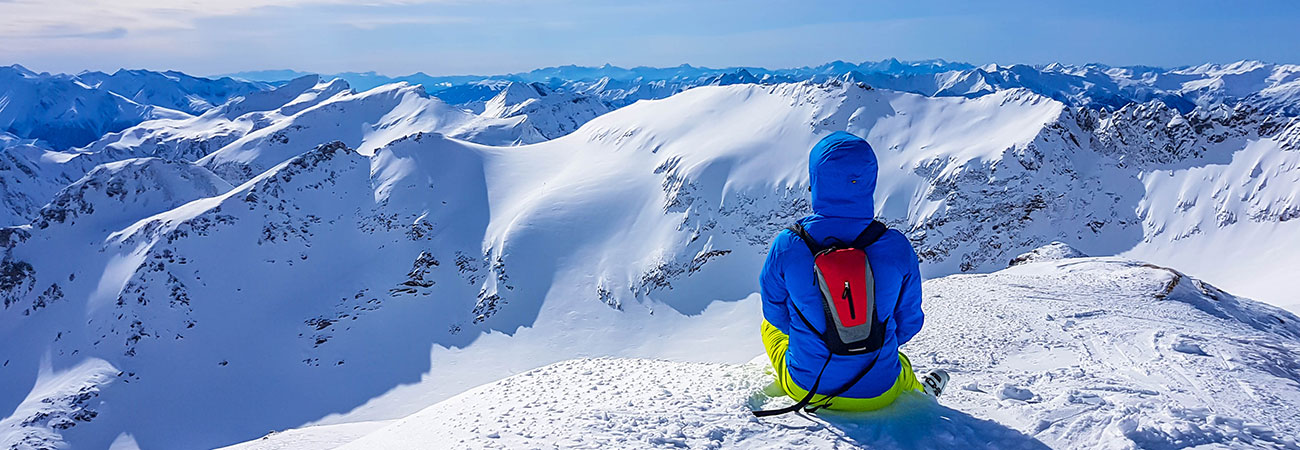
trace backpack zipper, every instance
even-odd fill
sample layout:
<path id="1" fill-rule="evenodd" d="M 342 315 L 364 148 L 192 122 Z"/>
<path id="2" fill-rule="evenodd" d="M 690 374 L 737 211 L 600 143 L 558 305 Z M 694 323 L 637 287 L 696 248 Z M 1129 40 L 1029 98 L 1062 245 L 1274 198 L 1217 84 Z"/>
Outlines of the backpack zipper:
<path id="1" fill-rule="evenodd" d="M 851 319 L 856 319 L 855 307 L 854 306 L 851 295 L 850 285 L 848 281 L 844 281 L 844 289 L 842 295 L 842 299 L 848 300 L 849 311 Z"/>

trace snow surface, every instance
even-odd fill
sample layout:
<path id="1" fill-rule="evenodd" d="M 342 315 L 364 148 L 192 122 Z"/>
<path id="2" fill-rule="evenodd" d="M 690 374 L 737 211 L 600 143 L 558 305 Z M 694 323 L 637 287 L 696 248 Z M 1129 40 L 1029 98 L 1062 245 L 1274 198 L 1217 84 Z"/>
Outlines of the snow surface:
<path id="1" fill-rule="evenodd" d="M 636 359 L 581 359 L 557 363 L 468 390 L 337 448 L 341 449 L 504 448 L 846 448 L 1180 448 L 1198 446 L 1241 448 L 1296 448 L 1300 421 L 1300 366 L 1290 356 L 1300 348 L 1300 323 L 1295 315 L 1230 295 L 1171 269 L 1119 258 L 1069 258 L 1025 264 L 987 275 L 956 275 L 924 282 L 927 328 L 905 349 L 921 372 L 941 366 L 954 376 L 948 392 L 937 403 L 922 394 L 906 395 L 890 408 L 870 413 L 821 412 L 812 417 L 792 415 L 759 420 L 748 410 L 790 403 L 768 397 L 775 392 L 765 356 L 743 365 L 691 363 Z M 303 438 L 306 429 L 275 435 L 234 448 L 331 448 Z"/>
<path id="2" fill-rule="evenodd" d="M 465 392 L 343 446 L 338 449 L 495 448 L 829 448 L 856 447 L 885 448 L 956 448 L 983 443 L 990 448 L 1046 448 L 1023 434 L 999 424 L 938 405 L 920 394 L 903 397 L 896 407 L 873 414 L 824 414 L 815 420 L 790 417 L 766 420 L 755 419 L 748 410 L 758 405 L 772 379 L 758 364 L 739 366 L 632 359 L 589 359 L 561 362 Z"/>
<path id="3" fill-rule="evenodd" d="M 331 425 L 318 425 L 270 433 L 259 439 L 221 448 L 220 450 L 280 450 L 303 449 L 324 449 L 335 448 L 349 443 L 367 435 L 392 423 L 392 421 L 377 421 L 373 422 L 360 422 Z"/>

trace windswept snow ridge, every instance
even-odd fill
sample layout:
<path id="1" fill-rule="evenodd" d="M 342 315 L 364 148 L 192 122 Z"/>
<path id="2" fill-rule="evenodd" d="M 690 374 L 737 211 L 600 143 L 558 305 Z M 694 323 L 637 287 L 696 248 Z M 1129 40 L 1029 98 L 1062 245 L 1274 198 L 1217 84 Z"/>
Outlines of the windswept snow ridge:
<path id="1" fill-rule="evenodd" d="M 1300 324 L 1293 313 L 1234 296 L 1172 269 L 1116 258 L 1074 258 L 1021 265 L 989 275 L 958 275 L 925 282 L 927 326 L 910 350 L 918 364 L 956 368 L 944 404 L 1007 424 L 1057 447 L 1168 448 L 1215 444 L 1242 447 L 1295 448 L 1297 435 L 1300 369 L 1285 356 L 1300 346 Z"/>

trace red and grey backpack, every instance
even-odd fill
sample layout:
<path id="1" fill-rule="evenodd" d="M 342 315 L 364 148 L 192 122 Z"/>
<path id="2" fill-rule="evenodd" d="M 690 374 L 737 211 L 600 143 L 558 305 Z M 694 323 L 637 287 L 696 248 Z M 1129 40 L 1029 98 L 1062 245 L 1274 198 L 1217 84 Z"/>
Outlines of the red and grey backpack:
<path id="1" fill-rule="evenodd" d="M 878 221 L 874 221 L 851 243 L 836 242 L 830 245 L 823 245 L 812 237 L 799 222 L 787 228 L 804 242 L 813 256 L 813 266 L 818 286 L 822 294 L 820 303 L 826 326 L 820 331 L 792 302 L 791 307 L 808 328 L 818 334 L 830 353 L 808 394 L 794 405 L 782 409 L 754 411 L 755 416 L 763 417 L 782 414 L 799 410 L 808 405 L 816 394 L 823 374 L 831 359 L 834 355 L 849 356 L 876 353 L 876 357 L 846 384 L 824 398 L 813 410 L 830 405 L 830 400 L 842 394 L 861 380 L 876 364 L 884 339 L 886 326 L 881 320 L 876 309 L 875 281 L 865 249 L 878 240 L 888 228 Z"/>

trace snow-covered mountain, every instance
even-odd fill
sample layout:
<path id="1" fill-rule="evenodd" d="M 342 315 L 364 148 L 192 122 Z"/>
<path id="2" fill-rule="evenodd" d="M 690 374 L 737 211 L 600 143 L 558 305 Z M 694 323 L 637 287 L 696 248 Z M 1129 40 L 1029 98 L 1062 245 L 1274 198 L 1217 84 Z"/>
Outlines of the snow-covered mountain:
<path id="1" fill-rule="evenodd" d="M 397 84 L 359 93 L 334 89 L 310 78 L 265 94 L 298 103 L 208 117 L 235 138 L 192 164 L 149 159 L 103 165 L 67 189 L 38 215 L 71 218 L 6 228 L 0 271 L 0 337 L 0 387 L 0 408 L 16 411 L 3 421 L 4 439 L 94 447 L 132 443 L 144 448 L 197 448 L 228 444 L 309 422 L 330 425 L 398 419 L 489 380 L 571 358 L 598 355 L 739 363 L 759 354 L 754 280 L 772 234 L 808 211 L 806 152 L 821 136 L 843 129 L 868 138 L 880 157 L 878 216 L 911 238 L 928 277 L 999 269 L 1022 253 L 1057 240 L 1094 256 L 1125 252 L 1171 266 L 1183 241 L 1252 234 L 1251 250 L 1297 249 L 1295 224 L 1297 119 L 1248 106 L 1199 108 L 1185 114 L 1163 103 L 1136 104 L 1114 111 L 1071 106 L 1021 87 L 974 97 L 928 97 L 834 79 L 823 82 L 707 86 L 604 113 L 568 135 L 520 147 L 489 146 L 448 137 L 483 125 L 487 118 L 449 106 L 416 86 Z M 1167 269 L 1141 272 L 1138 264 L 1100 261 L 1100 272 L 1057 281 L 998 276 L 989 282 L 1011 289 L 994 310 L 1025 298 L 1014 316 L 1080 307 L 1072 321 L 1097 320 L 1097 331 L 1128 319 L 1084 310 L 1113 296 L 1129 299 L 1112 307 L 1127 312 L 1152 299 L 1152 287 L 1181 286 L 1202 317 L 1159 303 L 1148 317 L 1178 317 L 1187 335 L 1244 335 L 1283 354 L 1295 345 L 1294 316 L 1222 293 L 1190 279 L 1171 285 Z M 957 277 L 940 280 L 932 304 L 953 305 L 954 315 L 932 314 L 936 336 L 915 344 L 934 356 L 945 345 L 964 351 L 926 362 L 979 368 L 971 379 L 1015 379 L 1005 397 L 1029 402 L 1024 420 L 993 416 L 994 409 L 959 408 L 1040 440 L 1068 442 L 1105 431 L 1108 421 L 1036 428 L 1056 411 L 1034 400 L 1033 392 L 1068 393 L 1040 378 L 970 359 L 988 352 L 950 341 L 968 333 Z M 1217 420 L 1198 413 L 1141 413 L 1133 424 L 1114 422 L 1120 436 L 1140 444 L 1143 430 L 1173 428 Z M 1249 254 L 1200 258 L 1190 273 L 1217 283 L 1213 265 L 1255 267 L 1260 277 L 1273 275 Z M 1130 270 L 1131 283 L 1078 301 L 1044 303 L 1038 296 L 1075 296 L 1065 287 L 1098 285 Z M 1295 371 L 1250 378 L 1278 393 L 1278 405 L 1295 405 Z M 1261 442 L 1293 432 L 1282 418 L 1234 435 Z M 1088 420 L 1137 408 L 1145 391 L 1123 392 Z M 1235 403 L 1222 414 L 1254 421 L 1260 413 Z M 1135 343 L 1088 329 L 1102 346 Z M 1117 361 L 1088 361 L 1087 373 L 1107 373 Z M 1187 408 L 1200 407 L 1173 388 L 1162 391 Z M 145 146 L 102 145 L 92 156 Z M 196 136 L 180 124 L 156 136 Z M 166 143 L 130 130 L 115 137 Z M 508 94 L 500 105 L 537 105 Z M 1195 361 L 1176 363 L 1218 376 Z M 263 97 L 250 95 L 226 110 Z M 1272 277 L 1270 286 L 1295 286 Z M 1071 273 L 1067 264 L 1047 272 Z"/>
<path id="2" fill-rule="evenodd" d="M 509 83 L 495 96 L 484 104 L 481 116 L 504 119 L 522 117 L 525 122 L 517 126 L 530 129 L 521 132 L 520 143 L 534 143 L 563 136 L 576 130 L 588 121 L 613 110 L 612 106 L 597 98 L 576 94 L 555 91 L 540 83 Z M 472 141 L 479 141 L 471 137 L 466 137 Z"/>
<path id="3" fill-rule="evenodd" d="M 30 227 L 37 230 L 58 226 L 73 227 L 89 227 L 86 231 L 92 234 L 102 234 L 114 232 L 142 218 L 178 207 L 193 200 L 215 196 L 229 191 L 232 186 L 205 169 L 189 163 L 152 158 L 136 158 L 112 162 L 98 166 L 83 177 L 58 192 L 38 213 Z"/>
<path id="4" fill-rule="evenodd" d="M 153 156 L 199 162 L 234 183 L 242 182 L 289 158 L 322 143 L 338 140 L 368 153 L 392 140 L 417 132 L 436 132 L 477 142 L 500 145 L 535 143 L 565 134 L 610 108 L 596 100 L 570 95 L 546 97 L 544 86 L 505 89 L 488 104 L 489 109 L 479 115 L 453 107 L 425 93 L 422 87 L 399 83 L 360 92 L 353 91 L 343 79 L 323 80 L 315 76 L 304 76 L 274 89 L 244 96 L 194 118 L 149 121 L 107 136 L 84 148 L 89 152 L 109 152 L 123 156 Z M 528 89 L 531 95 L 519 96 L 518 89 Z"/>
<path id="5" fill-rule="evenodd" d="M 228 79 L 213 80 L 193 77 L 176 72 L 119 71 L 111 75 L 98 72 L 86 72 L 76 75 L 37 73 L 17 65 L 0 68 L 0 108 L 0 130 L 22 138 L 38 139 L 59 150 L 83 145 L 111 132 L 118 131 L 149 119 L 182 119 L 201 112 L 235 97 L 265 89 L 268 85 Z"/>
<path id="6" fill-rule="evenodd" d="M 110 158 L 124 158 L 149 156 L 175 160 L 195 161 L 250 133 L 267 127 L 343 93 L 351 92 L 347 84 L 341 80 L 323 81 L 315 76 L 304 76 L 271 90 L 255 92 L 208 110 L 199 116 L 179 119 L 167 119 L 148 121 L 116 133 L 110 133 L 81 149 L 85 153 L 108 154 Z"/>
<path id="7" fill-rule="evenodd" d="M 145 105 L 154 105 L 185 112 L 192 115 L 199 115 L 234 98 L 265 90 L 271 88 L 267 84 L 237 80 L 227 77 L 216 79 L 196 77 L 176 71 L 156 72 L 144 70 L 132 70 L 122 69 L 110 74 L 99 72 L 85 72 L 78 74 L 76 78 L 92 88 L 114 92 L 137 103 Z"/>
<path id="8" fill-rule="evenodd" d="M 56 152 L 42 147 L 36 141 L 13 138 L 9 140 L 0 137 L 0 224 L 25 224 L 35 217 L 36 213 L 57 192 L 83 175 L 99 162 L 97 157 L 67 152 Z"/>
<path id="9" fill-rule="evenodd" d="M 22 138 L 41 139 L 60 149 L 84 144 L 106 133 L 118 130 L 151 118 L 170 117 L 184 117 L 184 113 L 159 107 L 138 104 L 110 91 L 91 88 L 72 77 L 64 75 L 37 74 L 19 66 L 0 67 L 0 95 L 5 101 L 0 103 L 0 130 Z"/>
<path id="10" fill-rule="evenodd" d="M 538 126 L 547 127 L 546 131 L 558 136 L 574 119 L 543 119 L 545 114 L 557 112 L 555 108 L 547 108 L 545 102 L 529 102 L 525 105 L 501 102 L 488 114 L 479 115 L 453 107 L 426 93 L 422 87 L 396 83 L 358 93 L 350 90 L 340 92 L 317 104 L 292 114 L 278 113 L 282 120 L 273 120 L 264 127 L 252 131 L 198 159 L 197 163 L 212 170 L 233 183 L 243 182 L 290 158 L 325 142 L 339 141 L 367 155 L 394 140 L 420 132 L 440 133 L 486 144 L 506 145 L 539 142 L 548 138 Z M 576 117 L 595 114 L 586 107 Z M 580 106 L 566 101 L 572 108 L 565 111 L 579 111 Z"/>
<path id="11" fill-rule="evenodd" d="M 36 213 L 61 189 L 80 178 L 100 164 L 140 157 L 156 157 L 174 161 L 194 161 L 257 128 L 267 126 L 273 119 L 267 117 L 267 110 L 284 111 L 300 110 L 347 88 L 343 83 L 317 85 L 315 76 L 286 85 L 273 91 L 256 91 L 234 99 L 220 107 L 211 109 L 200 116 L 149 120 L 120 132 L 109 133 L 83 148 L 70 151 L 52 151 L 41 142 L 31 139 L 21 139 L 9 134 L 0 141 L 0 203 L 0 217 L 6 225 L 27 224 L 37 217 Z"/>
<path id="12" fill-rule="evenodd" d="M 398 83 L 358 93 L 341 79 L 323 80 L 311 74 L 268 90 L 253 90 L 195 115 L 149 120 L 104 136 L 72 152 L 49 152 L 41 142 L 29 142 L 6 132 L 5 151 L 10 155 L 9 164 L 0 167 L 5 224 L 21 224 L 33 219 L 32 214 L 57 190 L 101 163 L 141 157 L 155 157 L 177 161 L 199 162 L 238 184 L 286 159 L 322 143 L 339 140 L 365 151 L 415 132 L 437 132 L 476 142 L 503 145 L 531 144 L 567 134 L 593 118 L 612 109 L 600 100 L 574 94 L 556 93 L 541 85 L 520 85 L 503 90 L 486 104 L 488 109 L 479 115 L 447 104 L 425 93 L 422 87 Z M 145 79 L 151 89 L 135 91 L 137 96 L 163 96 L 185 91 L 181 88 L 196 86 L 203 88 L 179 100 L 202 104 L 201 94 L 217 87 L 173 73 L 119 72 L 97 84 L 94 90 Z M 171 81 L 174 89 L 168 89 L 155 78 Z"/>

